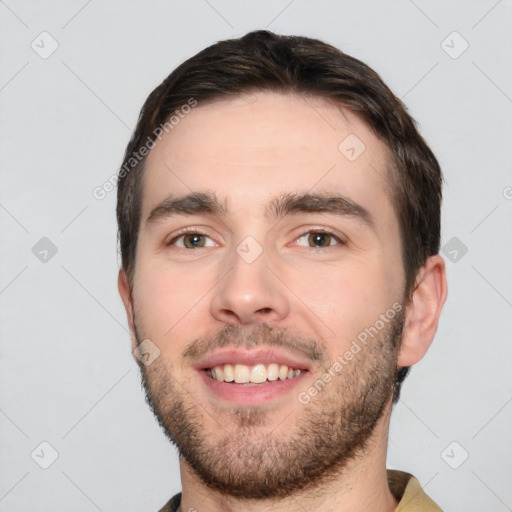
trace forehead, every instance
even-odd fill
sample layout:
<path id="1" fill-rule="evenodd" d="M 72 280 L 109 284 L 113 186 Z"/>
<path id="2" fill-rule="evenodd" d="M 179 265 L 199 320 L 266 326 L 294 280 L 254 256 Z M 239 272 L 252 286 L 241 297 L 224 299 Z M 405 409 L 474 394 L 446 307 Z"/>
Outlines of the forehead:
<path id="1" fill-rule="evenodd" d="M 386 146 L 359 117 L 350 111 L 317 97 L 267 92 L 258 92 L 197 106 L 181 117 L 179 123 L 157 143 L 148 156 L 145 166 L 142 208 L 143 216 L 147 216 L 152 207 L 171 193 L 184 194 L 194 191 L 218 191 L 219 195 L 228 199 L 228 204 L 243 206 L 249 198 L 256 201 L 287 192 L 337 192 L 369 204 L 389 206 L 387 168 L 388 154 Z"/>

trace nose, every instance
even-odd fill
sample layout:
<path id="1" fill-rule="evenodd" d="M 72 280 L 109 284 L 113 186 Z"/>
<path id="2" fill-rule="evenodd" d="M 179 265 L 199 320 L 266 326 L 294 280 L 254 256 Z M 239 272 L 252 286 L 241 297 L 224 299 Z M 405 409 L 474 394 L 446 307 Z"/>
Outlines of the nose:
<path id="1" fill-rule="evenodd" d="M 286 285 L 280 280 L 276 271 L 270 269 L 268 261 L 264 251 L 255 261 L 249 262 L 245 261 L 238 253 L 234 252 L 230 258 L 230 269 L 214 290 L 211 302 L 211 313 L 214 318 L 224 323 L 245 325 L 262 322 L 277 322 L 287 317 L 290 310 L 290 305 Z"/>

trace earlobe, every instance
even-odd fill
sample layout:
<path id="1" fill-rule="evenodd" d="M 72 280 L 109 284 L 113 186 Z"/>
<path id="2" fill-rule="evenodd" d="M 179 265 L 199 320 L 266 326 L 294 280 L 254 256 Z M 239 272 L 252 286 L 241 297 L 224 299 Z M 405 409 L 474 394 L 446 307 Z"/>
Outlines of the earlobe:
<path id="1" fill-rule="evenodd" d="M 429 258 L 421 268 L 417 275 L 416 286 L 407 304 L 403 338 L 398 358 L 398 366 L 410 366 L 422 359 L 432 342 L 436 333 L 441 312 L 447 296 L 447 288 L 445 264 L 441 256 L 436 255 Z"/>

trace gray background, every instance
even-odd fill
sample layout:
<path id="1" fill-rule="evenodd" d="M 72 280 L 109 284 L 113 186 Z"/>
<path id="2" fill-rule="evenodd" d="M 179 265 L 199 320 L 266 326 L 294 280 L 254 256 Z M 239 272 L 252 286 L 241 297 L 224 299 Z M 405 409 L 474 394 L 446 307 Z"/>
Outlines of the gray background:
<path id="1" fill-rule="evenodd" d="M 512 321 L 512 152 L 511 148 L 512 78 L 512 0 L 452 1 L 257 1 L 195 0 L 188 2 L 71 0 L 67 2 L 0 0 L 0 110 L 1 114 L 0 267 L 1 338 L 0 359 L 0 511 L 156 511 L 180 486 L 176 452 L 164 437 L 143 400 L 137 368 L 132 358 L 125 316 L 115 283 L 119 263 L 116 250 L 115 191 L 98 201 L 91 191 L 115 173 L 145 97 L 176 65 L 209 44 L 259 28 L 320 38 L 359 58 L 377 70 L 398 96 L 403 98 L 442 165 L 446 179 L 442 230 L 450 288 L 438 335 L 426 358 L 413 369 L 392 416 L 388 466 L 412 472 L 444 511 L 512 511 L 512 416 L 511 341 Z"/>

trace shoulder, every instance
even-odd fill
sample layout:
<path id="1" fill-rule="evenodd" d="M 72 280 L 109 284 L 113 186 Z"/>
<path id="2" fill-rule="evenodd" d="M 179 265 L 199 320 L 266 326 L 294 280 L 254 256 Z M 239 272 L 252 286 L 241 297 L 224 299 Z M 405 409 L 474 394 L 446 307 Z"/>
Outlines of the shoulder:
<path id="1" fill-rule="evenodd" d="M 389 488 L 399 503 L 394 512 L 442 512 L 441 508 L 425 493 L 417 479 L 409 473 L 395 470 L 387 470 Z"/>
<path id="2" fill-rule="evenodd" d="M 181 503 L 181 493 L 178 493 L 157 512 L 177 512 L 178 509 Z"/>

